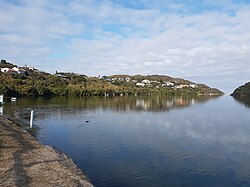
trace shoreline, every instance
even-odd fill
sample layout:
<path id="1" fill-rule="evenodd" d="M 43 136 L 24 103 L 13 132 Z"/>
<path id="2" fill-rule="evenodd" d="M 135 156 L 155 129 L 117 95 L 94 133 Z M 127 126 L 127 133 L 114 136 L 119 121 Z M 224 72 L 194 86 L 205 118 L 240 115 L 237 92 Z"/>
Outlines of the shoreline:
<path id="1" fill-rule="evenodd" d="M 30 135 L 27 131 L 23 130 L 17 125 L 11 121 L 5 118 L 0 116 L 0 160 L 1 158 L 0 167 L 0 184 L 4 186 L 80 186 L 93 187 L 87 176 L 83 173 L 79 167 L 74 163 L 72 159 L 62 152 L 54 147 L 41 144 L 36 138 Z"/>

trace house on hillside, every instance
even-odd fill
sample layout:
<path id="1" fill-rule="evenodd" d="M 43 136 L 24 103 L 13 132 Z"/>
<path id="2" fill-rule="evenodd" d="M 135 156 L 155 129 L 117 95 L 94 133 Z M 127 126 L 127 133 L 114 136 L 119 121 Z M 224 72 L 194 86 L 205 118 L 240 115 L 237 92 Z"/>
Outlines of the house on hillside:
<path id="1" fill-rule="evenodd" d="M 58 74 L 55 74 L 55 76 L 60 77 L 64 79 L 69 79 L 69 77 L 61 74 L 60 73 L 56 73 Z"/>
<path id="2" fill-rule="evenodd" d="M 166 86 L 170 87 L 174 86 L 174 83 L 169 81 L 167 81 L 165 82 Z"/>
<path id="3" fill-rule="evenodd" d="M 16 67 L 12 67 L 14 68 L 1 68 L 1 72 L 3 73 L 14 74 L 25 74 L 26 72 L 24 69 Z"/>
<path id="4" fill-rule="evenodd" d="M 131 80 L 131 78 L 130 77 L 126 77 L 125 80 L 126 82 L 130 82 Z"/>
<path id="5" fill-rule="evenodd" d="M 10 68 L 1 68 L 1 72 L 6 74 L 9 75 L 18 74 L 18 72 Z"/>
<path id="6" fill-rule="evenodd" d="M 10 72 L 10 68 L 1 68 L 1 72 L 4 73 L 8 72 L 9 70 Z"/>
<path id="7" fill-rule="evenodd" d="M 179 85 L 174 88 L 180 89 L 185 88 L 190 86 L 185 84 L 181 84 Z"/>
<path id="8" fill-rule="evenodd" d="M 111 78 L 106 78 L 105 80 L 108 82 L 110 82 L 115 81 Z"/>
<path id="9" fill-rule="evenodd" d="M 14 67 L 11 69 L 17 72 L 19 71 L 19 68 L 15 67 Z"/>
<path id="10" fill-rule="evenodd" d="M 21 68 L 20 68 L 18 72 L 20 74 L 25 74 L 26 72 L 26 70 L 25 70 Z"/>
<path id="11" fill-rule="evenodd" d="M 12 70 L 19 74 L 25 74 L 26 72 L 24 69 L 16 67 L 13 67 Z"/>
<path id="12" fill-rule="evenodd" d="M 36 69 L 34 67 L 30 67 L 26 65 L 25 66 L 24 68 L 27 69 L 34 71 Z"/>
<path id="13" fill-rule="evenodd" d="M 144 87 L 146 85 L 143 83 L 136 83 L 136 86 L 140 86 Z"/>
<path id="14" fill-rule="evenodd" d="M 195 84 L 189 84 L 189 87 L 193 88 L 197 88 L 198 86 Z"/>
<path id="15" fill-rule="evenodd" d="M 13 70 L 19 74 L 25 74 L 26 72 L 24 69 L 16 67 L 13 67 L 12 70 Z"/>
<path id="16" fill-rule="evenodd" d="M 113 79 L 106 76 L 103 76 L 102 79 L 108 82 L 112 82 L 113 80 Z"/>
<path id="17" fill-rule="evenodd" d="M 150 80 L 145 79 L 145 80 L 142 81 L 142 83 L 146 84 L 150 84 L 151 83 Z"/>
<path id="18" fill-rule="evenodd" d="M 125 79 L 121 77 L 117 79 L 120 81 L 124 81 Z"/>

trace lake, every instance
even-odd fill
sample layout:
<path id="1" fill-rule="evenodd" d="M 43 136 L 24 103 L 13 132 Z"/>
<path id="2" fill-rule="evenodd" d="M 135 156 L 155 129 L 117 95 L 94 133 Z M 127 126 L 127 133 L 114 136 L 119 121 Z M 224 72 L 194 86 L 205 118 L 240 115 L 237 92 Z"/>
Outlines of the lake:
<path id="1" fill-rule="evenodd" d="M 2 109 L 5 115 L 12 115 L 19 116 L 28 124 L 30 109 L 35 111 L 35 119 L 34 123 L 37 129 L 35 136 L 44 144 L 51 145 L 56 147 L 71 157 L 90 179 L 95 186 L 120 186 L 140 186 L 199 186 L 250 186 L 250 103 L 242 99 L 238 101 L 229 96 L 215 97 L 177 97 L 152 96 L 148 97 L 139 97 L 83 98 L 19 99 L 15 102 L 7 102 Z"/>

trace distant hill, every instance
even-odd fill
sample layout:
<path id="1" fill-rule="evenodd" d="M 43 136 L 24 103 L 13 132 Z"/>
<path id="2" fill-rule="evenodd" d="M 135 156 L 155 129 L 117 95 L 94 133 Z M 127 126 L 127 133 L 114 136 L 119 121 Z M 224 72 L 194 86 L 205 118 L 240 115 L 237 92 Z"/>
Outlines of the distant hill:
<path id="1" fill-rule="evenodd" d="M 123 78 L 130 77 L 132 79 L 138 80 L 140 81 L 146 79 L 152 81 L 158 81 L 162 82 L 166 81 L 175 82 L 181 84 L 189 84 L 193 82 L 186 80 L 178 78 L 174 78 L 169 76 L 163 75 L 131 75 L 133 76 L 129 75 L 113 75 L 108 77 L 115 78 L 121 78 L 119 77 Z"/>
<path id="2" fill-rule="evenodd" d="M 156 94 L 167 95 L 223 95 L 223 92 L 215 88 L 211 88 L 206 85 L 195 83 L 191 81 L 164 75 L 117 75 L 98 77 L 89 77 L 85 75 L 73 73 L 57 72 L 53 75 L 27 66 L 23 67 L 19 67 L 4 60 L 0 62 L 1 68 L 5 68 L 6 71 L 0 72 L 0 94 L 3 94 L 7 96 L 77 96 L 113 96 L 120 95 L 118 96 L 131 95 L 158 95 Z M 8 69 L 13 67 L 17 67 L 12 69 L 8 70 Z"/>
<path id="3" fill-rule="evenodd" d="M 179 78 L 174 78 L 169 76 L 163 75 L 113 75 L 111 76 L 104 76 L 105 79 L 114 83 L 116 80 L 120 80 L 120 82 L 124 82 L 123 79 L 129 78 L 130 80 L 131 81 L 127 81 L 127 85 L 129 85 L 129 83 L 141 82 L 144 80 L 148 80 L 151 82 L 143 87 L 146 87 L 163 88 L 167 89 L 169 94 L 175 92 L 174 95 L 184 95 L 189 94 L 194 95 L 192 94 L 199 95 L 223 95 L 224 93 L 218 89 L 216 88 L 211 88 L 208 86 L 204 84 L 195 83 L 191 81 Z"/>
<path id="4" fill-rule="evenodd" d="M 241 86 L 234 90 L 234 91 L 231 95 L 231 96 L 238 97 L 245 96 L 249 96 L 250 98 L 250 82 L 246 83 L 246 84 Z"/>

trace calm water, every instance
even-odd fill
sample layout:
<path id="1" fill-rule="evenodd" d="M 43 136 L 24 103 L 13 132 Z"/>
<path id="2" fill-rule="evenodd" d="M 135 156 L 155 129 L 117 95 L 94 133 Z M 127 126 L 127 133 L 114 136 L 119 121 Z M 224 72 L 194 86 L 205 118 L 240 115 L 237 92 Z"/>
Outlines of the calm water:
<path id="1" fill-rule="evenodd" d="M 250 105 L 248 101 L 241 100 L 237 101 L 227 95 L 219 98 L 212 98 L 200 97 L 196 98 L 174 97 L 130 97 L 96 98 L 81 99 L 75 98 L 68 99 L 64 98 L 42 99 L 20 99 L 15 103 L 6 103 L 3 109 L 4 114 L 20 116 L 28 121 L 28 114 L 31 109 L 35 109 L 35 125 L 39 128 L 36 137 L 45 144 L 53 145 L 70 156 L 87 175 L 96 186 L 196 186 L 250 186 Z"/>

